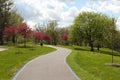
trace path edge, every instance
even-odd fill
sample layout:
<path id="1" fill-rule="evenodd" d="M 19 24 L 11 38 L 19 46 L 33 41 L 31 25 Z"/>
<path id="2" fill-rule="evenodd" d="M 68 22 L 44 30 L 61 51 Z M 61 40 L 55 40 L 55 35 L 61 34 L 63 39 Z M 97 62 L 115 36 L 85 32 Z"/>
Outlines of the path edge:
<path id="1" fill-rule="evenodd" d="M 67 50 L 70 50 L 70 53 L 65 56 L 64 61 L 65 64 L 69 70 L 76 79 L 77 80 L 81 80 L 71 68 L 68 64 L 67 62 L 67 58 L 72 52 L 72 50 L 70 49 Z M 66 49 L 68 48 L 64 48 Z"/>
<path id="2" fill-rule="evenodd" d="M 81 80 L 70 67 L 67 63 L 66 61 L 68 56 L 71 54 L 72 50 L 70 49 L 67 50 L 70 50 L 70 53 L 67 54 L 64 59 L 64 63 L 72 74 L 76 79 L 77 80 Z M 16 80 L 16 79 L 19 75 L 25 68 L 25 67 L 31 63 L 34 59 L 30 61 L 24 65 L 22 65 L 24 66 L 17 71 L 19 72 L 16 72 L 13 78 L 12 79 L 12 80 Z M 56 49 L 58 49 L 54 47 L 58 47 L 57 46 L 53 46 L 53 47 L 48 45 L 46 46 L 51 47 Z M 68 48 L 65 48 L 63 49 L 67 49 Z M 38 55 L 37 59 L 39 57 Z M 60 47 L 59 48 L 63 48 L 61 47 Z M 50 51 L 50 53 L 51 53 L 51 52 Z M 35 57 L 35 59 L 36 59 L 36 58 Z"/>
<path id="3" fill-rule="evenodd" d="M 44 56 L 44 55 L 41 55 L 29 61 L 24 65 L 14 75 L 13 77 L 12 80 L 16 80 L 19 75 L 25 69 L 26 66 L 29 65 L 30 63 L 33 62 L 35 59 L 39 58 L 40 56 Z M 49 53 L 52 53 L 52 52 L 47 53 L 49 54 Z M 47 54 L 44 54 L 47 55 Z M 49 47 L 49 46 L 48 46 Z M 56 51 L 56 50 L 55 51 Z M 53 51 L 54 52 L 54 51 Z"/>
<path id="4" fill-rule="evenodd" d="M 30 61 L 24 65 L 22 65 L 24 66 L 17 71 L 19 72 L 16 72 L 13 78 L 12 79 L 12 80 L 16 80 L 16 79 L 20 73 L 24 70 L 26 66 L 30 64 L 34 59 Z M 39 57 L 39 56 L 38 55 L 38 57 Z"/>

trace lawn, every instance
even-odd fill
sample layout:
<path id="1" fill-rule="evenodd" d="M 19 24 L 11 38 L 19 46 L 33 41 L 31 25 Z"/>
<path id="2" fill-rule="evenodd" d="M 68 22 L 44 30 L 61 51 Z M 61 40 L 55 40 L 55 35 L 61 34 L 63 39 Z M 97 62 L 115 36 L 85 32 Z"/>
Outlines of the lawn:
<path id="1" fill-rule="evenodd" d="M 83 80 L 119 80 L 120 78 L 120 67 L 111 66 L 109 65 L 104 65 L 107 63 L 111 63 L 111 55 L 107 55 L 110 54 L 111 54 L 111 50 L 109 49 L 104 49 L 106 48 L 101 49 L 98 53 L 97 49 L 95 52 L 90 52 L 89 49 L 90 51 L 89 47 L 83 47 L 73 46 L 75 47 L 70 46 L 66 46 L 66 48 L 68 48 L 72 49 L 72 53 L 67 57 L 67 62 L 73 70 L 78 76 L 79 77 Z M 119 63 L 120 65 L 120 56 L 115 56 L 114 57 L 114 61 L 115 63 Z M 114 52 L 115 55 L 118 54 L 120 54 L 120 53 Z"/>
<path id="2" fill-rule="evenodd" d="M 12 47 L 6 47 L 9 49 L 6 51 L 0 52 L 0 80 L 11 80 L 17 71 L 26 63 L 32 59 L 41 55 L 42 55 L 46 54 L 55 50 L 55 49 L 43 46 L 44 47 L 39 46 L 35 46 L 35 48 L 33 49 L 30 47 L 24 48 L 20 47 L 22 48 Z M 17 52 L 19 51 L 20 53 Z"/>

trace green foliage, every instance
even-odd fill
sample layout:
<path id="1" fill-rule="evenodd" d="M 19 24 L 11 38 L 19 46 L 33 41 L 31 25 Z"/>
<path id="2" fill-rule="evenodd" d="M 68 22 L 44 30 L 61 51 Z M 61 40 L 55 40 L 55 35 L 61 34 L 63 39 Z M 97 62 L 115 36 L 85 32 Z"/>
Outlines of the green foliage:
<path id="1" fill-rule="evenodd" d="M 111 56 L 107 54 L 111 54 L 111 50 L 109 49 L 102 48 L 99 52 L 95 49 L 95 52 L 90 52 L 89 49 L 91 48 L 87 47 L 83 47 L 73 46 L 74 47 L 69 46 L 69 47 L 67 45 L 67 49 L 68 48 L 72 49 L 73 50 L 71 54 L 68 56 L 67 61 L 70 66 L 77 75 L 83 80 L 119 80 L 120 78 L 120 76 L 117 74 L 120 74 L 119 69 L 120 71 L 120 67 L 111 66 L 107 65 L 104 65 L 107 63 L 111 63 Z M 120 57 L 116 56 L 114 58 L 115 63 L 119 63 L 120 65 L 119 59 L 120 61 Z M 119 54 L 118 52 L 114 52 L 114 54 Z"/>
<path id="2" fill-rule="evenodd" d="M 105 40 L 107 41 L 109 40 L 108 35 L 112 34 L 111 33 L 111 31 L 115 30 L 116 26 L 115 25 L 114 19 L 102 14 L 93 12 L 83 12 L 79 14 L 75 19 L 74 23 L 72 27 L 70 36 L 71 40 L 73 43 L 77 43 L 79 45 L 84 43 L 85 44 L 89 44 L 91 47 L 91 51 L 95 51 L 94 50 L 93 48 L 95 43 L 99 46 L 101 43 L 102 45 Z"/>
<path id="3" fill-rule="evenodd" d="M 18 26 L 22 23 L 24 19 L 20 16 L 21 15 L 16 12 L 17 11 L 12 11 L 11 14 L 9 21 L 10 25 L 13 25 Z"/>
<path id="4" fill-rule="evenodd" d="M 50 21 L 46 27 L 45 26 L 37 25 L 35 26 L 35 30 L 36 32 L 40 32 L 45 34 L 49 34 L 50 35 L 52 40 L 48 42 L 47 43 L 55 45 L 56 44 L 63 44 L 64 42 L 61 37 L 62 34 L 66 34 L 69 35 L 70 29 L 69 25 L 68 27 L 59 27 L 57 26 L 57 22 L 55 21 Z M 69 41 L 66 41 L 66 44 L 69 44 Z"/>
<path id="5" fill-rule="evenodd" d="M 55 50 L 56 49 L 46 47 L 42 46 L 44 47 L 36 46 L 35 45 L 33 50 L 33 47 L 34 46 L 27 46 L 27 48 L 22 47 L 16 48 L 18 47 L 8 47 L 8 50 L 6 51 L 0 52 L 0 80 L 11 80 L 17 71 L 26 63 L 32 59 L 41 55 L 42 55 L 46 54 Z M 15 53 L 17 52 L 21 52 L 19 54 Z"/>
<path id="6" fill-rule="evenodd" d="M 56 21 L 52 21 L 48 24 L 47 29 L 47 31 L 46 32 L 51 35 L 52 39 L 52 43 L 53 45 L 57 45 L 59 41 L 60 37 L 59 33 L 57 29 L 57 22 Z"/>
<path id="7" fill-rule="evenodd" d="M 9 26 L 10 12 L 12 5 L 12 1 L 10 0 L 0 0 L 0 44 L 3 44 L 3 32 L 5 27 Z"/>
<path id="8" fill-rule="evenodd" d="M 3 32 L 5 28 L 5 27 L 14 26 L 18 26 L 20 24 L 22 24 L 20 23 L 24 20 L 23 19 L 16 11 L 12 10 L 13 6 L 13 0 L 0 0 L 0 44 L 3 45 L 4 43 L 3 36 Z"/>
<path id="9" fill-rule="evenodd" d="M 113 36 L 113 41 L 114 45 L 113 43 L 113 49 L 119 51 L 120 53 L 120 31 L 115 31 L 117 32 L 113 33 L 114 37 Z"/>
<path id="10" fill-rule="evenodd" d="M 11 0 L 0 0 L 0 28 L 4 28 L 4 27 L 9 25 L 9 20 L 11 12 L 10 14 L 10 12 L 12 5 L 13 4 Z"/>

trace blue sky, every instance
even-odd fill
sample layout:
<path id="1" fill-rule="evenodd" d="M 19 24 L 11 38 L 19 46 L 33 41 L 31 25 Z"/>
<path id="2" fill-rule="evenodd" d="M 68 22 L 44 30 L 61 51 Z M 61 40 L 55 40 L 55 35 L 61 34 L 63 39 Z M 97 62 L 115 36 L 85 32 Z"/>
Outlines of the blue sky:
<path id="1" fill-rule="evenodd" d="M 57 20 L 59 24 L 59 26 L 67 26 L 72 24 L 76 16 L 80 13 L 84 11 L 91 12 L 91 11 L 98 12 L 105 14 L 112 17 L 116 17 L 117 19 L 116 25 L 119 26 L 120 24 L 120 1 L 118 0 L 13 0 L 15 5 L 15 7 L 19 14 L 24 18 L 28 25 L 30 25 L 32 27 L 36 24 L 41 23 L 45 23 L 51 20 Z"/>

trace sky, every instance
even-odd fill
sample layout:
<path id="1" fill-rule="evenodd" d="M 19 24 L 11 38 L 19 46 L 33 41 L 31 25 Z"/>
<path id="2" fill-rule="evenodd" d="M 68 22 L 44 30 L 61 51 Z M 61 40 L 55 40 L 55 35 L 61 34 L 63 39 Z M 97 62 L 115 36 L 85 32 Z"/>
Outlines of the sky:
<path id="1" fill-rule="evenodd" d="M 96 12 L 105 14 L 111 17 L 115 17 L 117 20 L 116 24 L 119 29 L 120 23 L 120 0 L 13 0 L 15 5 L 15 8 L 19 14 L 23 17 L 25 21 L 29 26 L 33 28 L 34 25 L 38 24 L 43 25 L 47 23 L 52 20 L 56 20 L 58 22 L 58 26 L 65 27 L 63 26 L 68 26 L 72 24 L 76 16 L 80 13 L 84 11 L 89 12 Z"/>

